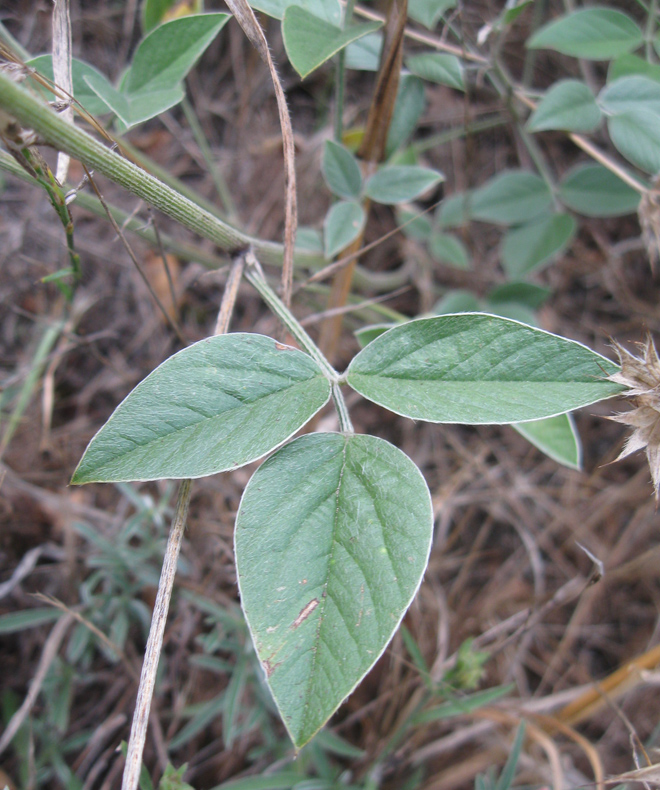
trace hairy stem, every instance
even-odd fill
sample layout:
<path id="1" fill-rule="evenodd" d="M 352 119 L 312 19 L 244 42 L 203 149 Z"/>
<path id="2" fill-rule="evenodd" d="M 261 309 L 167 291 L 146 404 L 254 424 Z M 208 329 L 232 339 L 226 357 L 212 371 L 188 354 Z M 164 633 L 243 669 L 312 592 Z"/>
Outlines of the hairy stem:
<path id="1" fill-rule="evenodd" d="M 99 142 L 86 132 L 65 122 L 41 101 L 0 72 L 0 106 L 17 119 L 23 127 L 34 130 L 48 144 L 67 153 L 144 200 L 189 229 L 212 242 L 225 251 L 232 253 L 252 246 L 264 262 L 281 262 L 284 254 L 283 245 L 254 238 L 224 222 Z M 318 262 L 318 254 L 297 253 L 299 263 Z"/>

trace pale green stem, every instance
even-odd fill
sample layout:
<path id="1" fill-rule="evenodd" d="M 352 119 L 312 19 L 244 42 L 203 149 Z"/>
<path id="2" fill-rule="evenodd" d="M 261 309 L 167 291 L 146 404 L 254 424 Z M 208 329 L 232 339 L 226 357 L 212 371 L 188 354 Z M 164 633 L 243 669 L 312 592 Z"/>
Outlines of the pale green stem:
<path id="1" fill-rule="evenodd" d="M 276 315 L 299 344 L 317 363 L 330 382 L 334 384 L 339 380 L 339 375 L 330 364 L 318 347 L 276 293 L 267 282 L 254 255 L 248 253 L 246 259 L 247 267 L 245 271 L 245 277 L 253 286 L 268 305 L 272 312 Z"/>
<path id="2" fill-rule="evenodd" d="M 199 262 L 209 268 L 216 269 L 226 265 L 227 260 L 206 251 L 197 246 L 177 240 L 160 230 L 159 234 L 162 246 L 182 259 Z M 146 224 L 144 220 L 133 216 L 127 212 L 108 203 L 108 210 L 119 226 L 124 229 L 134 233 L 153 245 L 158 246 L 158 241 L 154 228 Z M 4 171 L 21 180 L 35 186 L 39 186 L 38 182 L 7 153 L 0 149 L 0 171 Z M 75 197 L 75 205 L 99 217 L 107 217 L 106 212 L 99 199 L 94 195 L 84 191 L 78 191 Z"/>
<path id="3" fill-rule="evenodd" d="M 332 383 L 332 398 L 338 414 L 341 433 L 354 433 L 353 427 L 345 400 L 341 391 L 339 383 Z"/>
<path id="4" fill-rule="evenodd" d="M 82 130 L 59 118 L 56 113 L 0 72 L 0 106 L 17 119 L 23 127 L 33 130 L 49 144 L 79 160 L 92 169 L 104 175 L 163 212 L 194 232 L 213 242 L 226 252 L 235 252 L 252 246 L 264 262 L 282 261 L 283 245 L 253 238 L 220 220 L 143 170 L 109 149 Z M 298 258 L 299 263 L 318 262 L 318 254 L 301 253 Z"/>

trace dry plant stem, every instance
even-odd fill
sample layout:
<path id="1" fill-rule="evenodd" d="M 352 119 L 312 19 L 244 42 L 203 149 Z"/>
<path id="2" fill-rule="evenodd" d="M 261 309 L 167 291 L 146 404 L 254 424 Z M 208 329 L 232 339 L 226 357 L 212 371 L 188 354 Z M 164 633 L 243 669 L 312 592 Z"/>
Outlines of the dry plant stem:
<path id="1" fill-rule="evenodd" d="M 607 704 L 607 699 L 616 699 L 643 683 L 642 671 L 655 669 L 660 663 L 660 645 L 656 645 L 648 651 L 628 661 L 604 679 L 595 683 L 576 699 L 564 707 L 556 714 L 556 718 L 563 723 L 573 725 L 578 724 L 594 715 Z"/>
<path id="2" fill-rule="evenodd" d="M 186 523 L 190 500 L 191 480 L 187 479 L 181 482 L 172 525 L 165 553 L 159 584 L 138 690 L 122 783 L 122 790 L 136 790 L 138 785 L 149 715 L 165 627 L 176 571 L 177 563 Z"/>
<path id="3" fill-rule="evenodd" d="M 343 315 L 340 311 L 346 305 L 352 282 L 354 269 L 357 262 L 363 246 L 364 235 L 362 231 L 355 240 L 348 247 L 343 250 L 342 258 L 347 258 L 349 263 L 340 267 L 332 283 L 330 295 L 328 299 L 326 311 L 328 315 L 321 326 L 319 345 L 324 354 L 331 360 L 336 354 L 336 350 L 342 325 Z M 369 210 L 370 201 L 366 200 L 363 204 L 367 218 Z"/>
<path id="4" fill-rule="evenodd" d="M 407 0 L 390 0 L 383 36 L 383 44 L 377 80 L 373 98 L 370 107 L 364 135 L 358 154 L 368 167 L 380 162 L 384 156 L 387 138 L 396 100 L 403 57 L 403 45 L 405 25 L 407 14 Z M 350 264 L 335 277 L 327 307 L 329 311 L 345 306 L 350 289 L 357 258 L 353 258 Z M 341 314 L 334 314 L 322 324 L 319 347 L 331 360 L 335 353 L 341 330 L 342 318 Z M 351 245 L 345 251 L 345 255 L 353 255 L 360 250 L 364 237 L 364 229 Z M 370 201 L 365 200 L 363 207 L 368 220 Z"/>
<path id="5" fill-rule="evenodd" d="M 34 597 L 46 604 L 58 609 L 67 615 L 71 616 L 78 622 L 84 626 L 102 642 L 123 662 L 134 681 L 138 681 L 138 675 L 128 658 L 122 650 L 102 631 L 98 628 L 89 620 L 84 617 L 78 612 L 66 606 L 64 603 L 53 597 L 42 593 L 35 593 Z"/>
<path id="6" fill-rule="evenodd" d="M 137 790 L 151 705 L 167 616 L 176 572 L 177 563 L 186 523 L 190 501 L 192 481 L 186 478 L 181 483 L 165 555 L 140 679 L 122 783 L 122 790 Z M 245 263 L 244 255 L 234 261 L 223 297 L 215 330 L 215 335 L 227 333 Z"/>
<path id="7" fill-rule="evenodd" d="M 567 135 L 571 141 L 596 161 L 615 174 L 631 187 L 642 194 L 648 193 L 648 188 L 610 157 L 599 149 L 582 135 L 571 133 Z M 462 59 L 489 66 L 490 64 L 487 58 L 481 55 L 447 43 L 440 38 L 406 28 L 405 33 L 406 37 L 432 47 L 439 51 L 455 55 Z M 383 15 L 360 6 L 356 6 L 355 13 L 367 19 L 377 21 L 384 21 Z M 527 105 L 530 109 L 534 109 L 537 105 L 520 89 L 515 90 L 517 98 Z"/>
<path id="8" fill-rule="evenodd" d="M 241 280 L 245 266 L 245 256 L 242 255 L 235 259 L 230 270 L 229 276 L 224 290 L 223 297 L 216 324 L 214 334 L 219 335 L 227 333 L 232 314 L 236 301 Z"/>
<path id="9" fill-rule="evenodd" d="M 28 715 L 34 705 L 47 673 L 55 657 L 63 639 L 69 627 L 74 621 L 73 615 L 67 613 L 57 622 L 51 631 L 44 645 L 40 661 L 26 697 L 21 706 L 11 718 L 0 739 L 0 755 L 5 750 Z"/>
<path id="10" fill-rule="evenodd" d="M 295 167 L 295 152 L 293 132 L 285 95 L 264 34 L 252 9 L 245 0 L 227 0 L 227 4 L 269 70 L 276 96 L 283 141 L 285 176 L 285 229 L 283 266 L 281 283 L 282 287 L 283 301 L 286 307 L 290 307 L 293 279 L 293 257 L 297 225 L 297 201 Z"/>
<path id="11" fill-rule="evenodd" d="M 467 52 L 461 47 L 449 44 L 439 37 L 417 31 L 410 28 L 405 28 L 404 35 L 411 40 L 428 45 L 440 51 L 455 55 L 460 58 L 487 66 L 490 65 L 489 60 L 485 57 L 477 53 Z M 355 14 L 370 20 L 384 22 L 385 18 L 382 14 L 371 10 L 361 6 L 355 6 Z M 343 0 L 339 0 L 344 4 Z"/>
<path id="12" fill-rule="evenodd" d="M 53 42 L 53 53 L 52 57 L 53 65 L 54 82 L 59 86 L 69 95 L 73 95 L 72 70 L 72 58 L 71 51 L 72 45 L 69 0 L 54 0 L 54 6 L 52 20 Z M 69 156 L 60 152 L 57 159 L 56 178 L 61 184 L 65 183 L 68 173 L 70 160 Z M 73 106 L 68 106 L 61 112 L 61 116 L 70 123 L 74 122 Z"/>

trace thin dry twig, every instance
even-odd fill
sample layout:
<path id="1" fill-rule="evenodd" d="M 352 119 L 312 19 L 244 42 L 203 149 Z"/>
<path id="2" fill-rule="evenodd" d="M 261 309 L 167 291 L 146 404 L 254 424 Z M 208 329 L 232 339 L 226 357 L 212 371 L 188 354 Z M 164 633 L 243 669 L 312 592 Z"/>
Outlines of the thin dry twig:
<path id="1" fill-rule="evenodd" d="M 91 622 L 83 616 L 80 612 L 73 610 L 65 604 L 54 597 L 41 593 L 35 593 L 34 597 L 42 602 L 52 606 L 58 609 L 64 613 L 73 617 L 81 624 L 89 630 L 100 640 L 123 662 L 132 678 L 137 681 L 137 673 L 125 654 L 108 636 Z"/>
<path id="2" fill-rule="evenodd" d="M 192 480 L 184 479 L 180 486 L 172 524 L 164 558 L 138 690 L 122 783 L 122 790 L 136 790 L 138 785 L 153 693 L 164 633 L 176 571 L 176 567 L 186 524 L 191 495 Z M 234 262 L 223 297 L 216 325 L 216 334 L 224 334 L 228 329 L 245 263 L 245 258 L 242 254 Z"/>
<path id="3" fill-rule="evenodd" d="M 72 45 L 69 0 L 54 0 L 54 5 L 52 19 L 52 34 L 53 50 L 52 57 L 54 82 L 68 95 L 73 95 L 72 70 Z M 57 156 L 56 177 L 60 184 L 65 184 L 68 173 L 70 161 L 70 156 L 60 151 Z M 60 113 L 61 117 L 71 123 L 75 120 L 73 107 L 69 102 Z"/>
<path id="4" fill-rule="evenodd" d="M 192 481 L 187 479 L 181 482 L 173 521 L 165 553 L 151 625 L 144 658 L 129 741 L 122 783 L 122 790 L 135 790 L 138 786 L 150 710 L 167 617 L 180 549 L 187 519 Z"/>
<path id="5" fill-rule="evenodd" d="M 60 551 L 54 544 L 44 544 L 33 548 L 24 555 L 8 580 L 0 584 L 0 600 L 10 594 L 20 583 L 25 578 L 30 574 L 35 567 L 41 555 L 47 552 L 52 556 L 53 550 Z"/>
<path id="6" fill-rule="evenodd" d="M 295 240 L 297 228 L 297 197 L 295 167 L 295 149 L 293 132 L 285 95 L 263 31 L 252 9 L 245 0 L 227 0 L 227 4 L 241 26 L 246 35 L 257 51 L 269 70 L 276 96 L 283 141 L 285 176 L 285 230 L 282 279 L 282 298 L 285 305 L 290 306 L 292 290 Z"/>
<path id="7" fill-rule="evenodd" d="M 370 105 L 364 135 L 357 154 L 364 164 L 367 176 L 384 157 L 388 134 L 397 96 L 403 57 L 403 43 L 408 4 L 406 0 L 390 0 L 383 30 L 383 42 L 376 84 Z M 329 311 L 345 306 L 350 290 L 357 260 L 353 257 L 350 263 L 339 271 L 333 281 L 327 307 Z M 319 347 L 330 359 L 335 355 L 342 324 L 341 314 L 332 313 L 323 323 L 320 330 Z M 361 232 L 344 252 L 352 257 L 362 246 L 366 224 L 365 219 Z M 371 201 L 367 198 L 362 202 L 366 218 L 369 217 Z"/>

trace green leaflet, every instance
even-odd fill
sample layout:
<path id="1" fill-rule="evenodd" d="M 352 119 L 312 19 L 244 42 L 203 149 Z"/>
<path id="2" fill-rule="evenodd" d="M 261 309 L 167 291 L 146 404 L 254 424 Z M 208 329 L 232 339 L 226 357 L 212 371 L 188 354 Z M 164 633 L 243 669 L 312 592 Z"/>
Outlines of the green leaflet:
<path id="1" fill-rule="evenodd" d="M 572 416 L 568 413 L 548 418 L 511 425 L 515 430 L 540 450 L 558 463 L 577 470 L 582 469 L 582 449 Z"/>
<path id="2" fill-rule="evenodd" d="M 361 232 L 366 216 L 363 208 L 359 203 L 352 201 L 340 201 L 331 206 L 326 216 L 324 224 L 324 250 L 326 258 L 330 259 L 336 254 L 348 246 Z"/>
<path id="3" fill-rule="evenodd" d="M 586 59 L 601 60 L 608 60 L 633 51 L 643 43 L 643 33 L 630 17 L 621 11 L 611 8 L 593 7 L 576 11 L 562 16 L 542 28 L 528 40 L 527 45 L 530 49 L 547 48 L 564 54 Z"/>
<path id="4" fill-rule="evenodd" d="M 480 313 L 466 313 L 421 319 L 395 327 L 371 342 L 352 361 L 347 372 L 347 383 L 368 399 L 403 416 L 434 422 L 477 424 L 499 424 L 539 419 L 567 412 L 617 394 L 622 388 L 604 378 L 619 369 L 612 362 L 582 345 L 512 320 Z"/>
<path id="5" fill-rule="evenodd" d="M 406 59 L 406 64 L 412 73 L 428 81 L 449 86 L 458 90 L 465 90 L 463 67 L 459 59 L 454 55 L 439 53 L 425 53 L 419 55 L 411 56 Z"/>
<path id="6" fill-rule="evenodd" d="M 468 196 L 467 204 L 472 218 L 486 222 L 503 225 L 524 223 L 547 211 L 552 205 L 552 196 L 548 186 L 538 174 L 523 170 L 510 170 L 497 175 Z"/>
<path id="7" fill-rule="evenodd" d="M 327 185 L 333 194 L 346 199 L 359 198 L 362 186 L 362 177 L 359 165 L 354 156 L 344 146 L 328 139 L 325 144 L 322 163 L 322 171 Z"/>
<path id="8" fill-rule="evenodd" d="M 338 26 L 341 24 L 341 7 L 338 0 L 251 0 L 250 4 L 253 8 L 281 21 L 286 10 L 291 5 L 298 5 L 317 17 Z"/>
<path id="9" fill-rule="evenodd" d="M 209 338 L 182 350 L 164 362 L 129 394 L 89 444 L 73 476 L 72 483 L 112 482 L 169 478 L 196 478 L 239 467 L 263 456 L 288 439 L 328 401 L 331 387 L 315 362 L 306 354 L 261 335 L 237 333 Z"/>
<path id="10" fill-rule="evenodd" d="M 101 82 L 110 85 L 105 77 L 95 68 L 89 64 L 76 58 L 72 58 L 72 80 L 74 97 L 91 115 L 100 115 L 110 111 L 105 102 L 91 89 L 86 81 L 86 77 L 93 75 Z M 52 55 L 48 54 L 39 56 L 28 61 L 27 65 L 38 70 L 40 74 L 52 81 L 53 79 Z M 47 95 L 49 99 L 53 96 L 49 91 Z"/>
<path id="11" fill-rule="evenodd" d="M 590 132 L 597 128 L 601 120 L 601 112 L 591 91 L 585 83 L 574 79 L 560 80 L 552 86 L 541 100 L 527 123 L 527 128 L 533 132 L 556 129 L 578 132 Z"/>
<path id="12" fill-rule="evenodd" d="M 426 104 L 423 84 L 420 79 L 411 74 L 401 74 L 396 101 L 388 133 L 386 148 L 386 159 L 390 158 L 393 153 L 404 145 L 415 131 Z"/>
<path id="13" fill-rule="evenodd" d="M 130 67 L 117 90 L 102 76 L 95 72 L 85 75 L 84 80 L 92 91 L 114 112 L 126 127 L 133 126 L 157 115 L 181 101 L 184 95 L 183 80 L 231 16 L 225 13 L 193 14 L 171 20 L 153 28 L 139 44 Z"/>
<path id="14" fill-rule="evenodd" d="M 236 523 L 235 550 L 242 604 L 270 689 L 294 744 L 300 748 L 314 736 L 382 654 L 417 591 L 427 563 L 431 542 L 433 518 L 429 491 L 418 469 L 401 451 L 385 441 L 371 436 L 315 433 L 298 438 L 275 453 L 256 471 L 242 498 Z"/>
<path id="15" fill-rule="evenodd" d="M 379 29 L 382 23 L 368 23 L 352 24 L 343 29 L 319 17 L 297 5 L 289 5 L 283 15 L 282 32 L 285 46 L 290 62 L 303 79 L 338 52 L 352 42 Z"/>
<path id="16" fill-rule="evenodd" d="M 408 7 L 408 13 L 411 18 L 419 22 L 431 30 L 435 27 L 445 12 L 456 5 L 455 0 L 409 0 Z"/>
<path id="17" fill-rule="evenodd" d="M 598 164 L 583 164 L 574 168 L 562 179 L 559 189 L 559 197 L 567 207 L 583 215 L 593 217 L 603 217 L 618 216 L 633 213 L 637 210 L 641 197 L 640 193 L 633 189 L 608 169 Z"/>
<path id="18" fill-rule="evenodd" d="M 383 167 L 369 178 L 365 186 L 365 194 L 376 202 L 386 204 L 393 204 L 405 202 L 415 198 L 444 179 L 442 173 L 428 168 L 411 165 L 391 165 Z"/>
<path id="19" fill-rule="evenodd" d="M 660 170 L 660 114 L 640 107 L 636 110 L 611 117 L 608 121 L 608 130 L 614 146 L 632 163 L 649 174 L 657 174 Z"/>
<path id="20" fill-rule="evenodd" d="M 532 271 L 538 270 L 562 253 L 574 237 L 577 227 L 575 219 L 570 214 L 562 213 L 539 218 L 529 223 L 508 230 L 502 241 L 502 264 L 509 278 L 514 279 L 522 278 Z"/>

